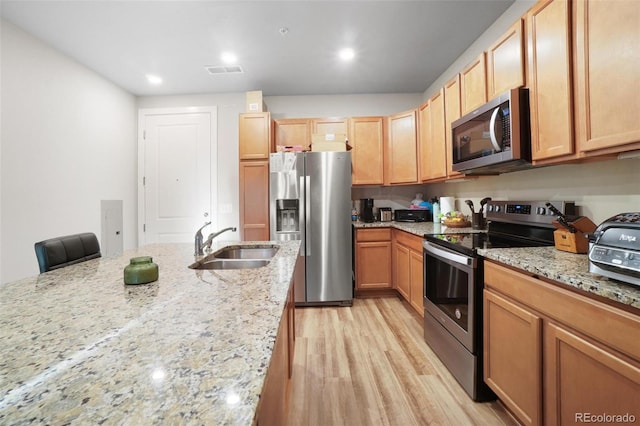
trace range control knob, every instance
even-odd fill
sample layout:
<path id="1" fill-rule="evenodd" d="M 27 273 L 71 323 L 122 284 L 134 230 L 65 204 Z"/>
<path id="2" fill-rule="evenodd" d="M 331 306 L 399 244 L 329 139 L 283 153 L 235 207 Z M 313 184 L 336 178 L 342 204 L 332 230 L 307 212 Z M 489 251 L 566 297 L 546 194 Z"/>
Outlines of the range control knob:
<path id="1" fill-rule="evenodd" d="M 501 206 L 497 205 L 496 205 L 494 209 L 496 213 L 497 212 L 500 212 L 501 210 Z"/>
<path id="2" fill-rule="evenodd" d="M 487 205 L 487 210 L 488 212 L 492 212 L 494 210 L 494 206 L 492 205 Z"/>
<path id="3" fill-rule="evenodd" d="M 544 215 L 546 214 L 546 210 L 545 207 L 538 207 L 536 211 L 538 215 Z"/>

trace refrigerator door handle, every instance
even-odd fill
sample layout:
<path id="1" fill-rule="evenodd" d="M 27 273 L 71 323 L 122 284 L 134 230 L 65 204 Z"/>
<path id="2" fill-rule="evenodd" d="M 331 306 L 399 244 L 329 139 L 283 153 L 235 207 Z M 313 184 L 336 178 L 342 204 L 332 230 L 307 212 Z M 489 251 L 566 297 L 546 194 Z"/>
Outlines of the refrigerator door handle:
<path id="1" fill-rule="evenodd" d="M 305 202 L 306 196 L 305 177 L 300 175 L 299 180 L 299 206 L 300 210 L 299 215 L 299 221 L 305 220 L 306 216 L 306 211 Z M 306 256 L 306 226 L 300 228 L 301 245 L 300 256 Z"/>
<path id="2" fill-rule="evenodd" d="M 305 202 L 305 235 L 303 244 L 306 244 L 305 253 L 306 257 L 311 255 L 311 232 L 310 228 L 311 220 L 311 211 L 310 188 L 310 177 L 308 174 L 305 178 L 305 192 L 304 196 Z"/>

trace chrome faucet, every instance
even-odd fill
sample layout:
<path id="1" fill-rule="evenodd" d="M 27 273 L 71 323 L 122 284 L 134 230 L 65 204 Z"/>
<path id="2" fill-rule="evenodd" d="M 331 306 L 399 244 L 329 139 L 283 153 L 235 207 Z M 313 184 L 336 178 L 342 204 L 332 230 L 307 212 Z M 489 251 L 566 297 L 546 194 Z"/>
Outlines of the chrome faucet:
<path id="1" fill-rule="evenodd" d="M 196 256 L 200 256 L 204 255 L 203 248 L 203 239 L 202 230 L 207 226 L 211 224 L 211 222 L 207 222 L 196 232 L 195 237 L 195 251 L 194 255 Z"/>
<path id="2" fill-rule="evenodd" d="M 229 227 L 221 230 L 217 232 L 213 233 L 210 234 L 207 239 L 202 246 L 205 250 L 210 251 L 212 242 L 214 238 L 227 231 L 237 232 L 236 231 L 236 227 Z"/>

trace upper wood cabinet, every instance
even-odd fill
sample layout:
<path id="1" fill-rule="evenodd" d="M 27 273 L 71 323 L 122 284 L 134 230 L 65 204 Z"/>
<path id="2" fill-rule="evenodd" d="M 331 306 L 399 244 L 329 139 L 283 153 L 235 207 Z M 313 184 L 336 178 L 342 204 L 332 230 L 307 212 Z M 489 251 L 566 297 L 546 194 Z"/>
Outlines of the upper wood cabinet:
<path id="1" fill-rule="evenodd" d="M 460 87 L 460 78 L 457 73 L 456 76 L 447 82 L 444 87 L 445 115 L 445 146 L 447 177 L 450 178 L 456 178 L 463 177 L 465 174 L 455 171 L 453 171 L 452 166 L 453 149 L 452 145 L 452 122 L 460 118 L 461 114 Z"/>
<path id="2" fill-rule="evenodd" d="M 310 119 L 299 119 L 278 119 L 274 120 L 274 146 L 288 146 L 301 145 L 304 150 L 311 150 L 311 132 L 312 128 Z"/>
<path id="3" fill-rule="evenodd" d="M 242 113 L 239 117 L 239 156 L 240 160 L 251 160 L 268 159 L 271 146 L 271 121 L 269 112 L 262 113 Z"/>
<path id="4" fill-rule="evenodd" d="M 418 130 L 419 128 L 420 179 L 423 181 L 441 180 L 447 177 L 445 127 L 445 97 L 443 88 L 433 96 L 424 104 L 418 110 L 419 121 Z"/>
<path id="5" fill-rule="evenodd" d="M 473 61 L 462 70 L 460 74 L 461 100 L 461 104 L 462 116 L 472 111 L 476 108 L 483 105 L 487 102 L 485 54 L 482 53 Z"/>
<path id="6" fill-rule="evenodd" d="M 573 127 L 571 64 L 571 51 L 570 2 L 563 0 L 542 0 L 530 9 L 526 16 L 528 55 L 528 63 L 527 84 L 529 88 L 530 100 L 532 159 L 536 161 L 559 157 L 563 161 L 569 155 L 575 154 Z"/>
<path id="7" fill-rule="evenodd" d="M 343 134 L 348 135 L 348 118 L 318 118 L 316 119 L 312 119 L 312 134 Z"/>
<path id="8" fill-rule="evenodd" d="M 418 182 L 417 149 L 416 118 L 416 109 L 392 115 L 388 117 L 388 130 L 387 153 L 388 164 L 386 164 L 387 172 L 385 176 L 386 183 L 393 184 L 406 184 Z"/>
<path id="9" fill-rule="evenodd" d="M 499 39 L 486 51 L 487 71 L 487 99 L 490 100 L 508 90 L 515 88 L 524 86 L 525 82 L 525 69 L 523 35 L 523 22 L 521 18 L 511 26 L 503 36 Z"/>
<path id="10" fill-rule="evenodd" d="M 352 185 L 382 185 L 384 182 L 384 117 L 355 117 L 349 119 L 349 142 L 352 147 L 351 153 L 352 161 Z"/>
<path id="11" fill-rule="evenodd" d="M 640 148 L 640 2 L 636 1 L 609 2 L 605 1 L 574 1 L 575 40 L 575 77 L 576 137 L 578 148 L 590 154 L 617 152 Z"/>

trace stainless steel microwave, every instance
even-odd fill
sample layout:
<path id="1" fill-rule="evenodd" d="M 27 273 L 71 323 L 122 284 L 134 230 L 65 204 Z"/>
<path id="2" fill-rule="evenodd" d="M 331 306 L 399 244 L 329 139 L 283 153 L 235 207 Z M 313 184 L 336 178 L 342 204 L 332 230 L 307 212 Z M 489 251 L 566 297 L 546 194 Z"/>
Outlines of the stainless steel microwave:
<path id="1" fill-rule="evenodd" d="M 509 91 L 493 99 L 486 104 L 452 123 L 452 170 L 474 175 L 489 174 L 498 174 L 532 167 L 531 162 L 531 144 L 528 88 L 518 88 Z"/>

